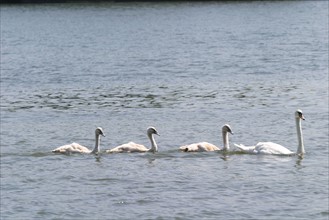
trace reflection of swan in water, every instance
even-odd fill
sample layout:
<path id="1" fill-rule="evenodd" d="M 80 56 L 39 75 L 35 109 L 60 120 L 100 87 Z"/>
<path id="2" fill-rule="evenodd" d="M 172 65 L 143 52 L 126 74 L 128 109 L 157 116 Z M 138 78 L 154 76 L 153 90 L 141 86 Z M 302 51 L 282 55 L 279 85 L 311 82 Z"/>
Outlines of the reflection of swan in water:
<path id="1" fill-rule="evenodd" d="M 100 135 L 103 136 L 105 136 L 103 132 L 102 128 L 98 127 L 95 131 L 96 140 L 95 141 L 95 146 L 93 150 L 91 150 L 77 143 L 74 143 L 66 145 L 61 146 L 51 151 L 54 153 L 91 153 L 95 154 L 99 153 L 100 143 Z"/>
<path id="2" fill-rule="evenodd" d="M 295 167 L 299 169 L 303 168 L 302 163 L 301 163 L 303 159 L 303 155 L 299 155 L 296 161 Z"/>
<path id="3" fill-rule="evenodd" d="M 229 150 L 229 142 L 228 133 L 233 134 L 231 127 L 227 124 L 225 124 L 222 128 L 222 133 L 223 141 L 224 145 L 222 149 L 221 149 L 214 145 L 210 143 L 206 142 L 201 142 L 188 145 L 182 146 L 179 148 L 181 151 L 188 152 L 195 152 L 214 151 L 222 150 L 226 151 Z"/>
<path id="4" fill-rule="evenodd" d="M 262 154 L 283 155 L 291 155 L 295 154 L 295 153 L 284 147 L 278 144 L 271 142 L 260 142 L 255 146 L 245 146 L 241 144 L 235 144 L 235 146 L 239 148 L 242 152 L 253 154 Z M 305 152 L 304 148 L 302 131 L 301 124 L 301 120 L 305 120 L 305 119 L 301 110 L 297 110 L 295 113 L 296 128 L 297 128 L 298 143 L 297 154 L 302 156 Z"/>
<path id="5" fill-rule="evenodd" d="M 133 142 L 131 142 L 121 145 L 109 150 L 106 150 L 106 153 L 121 153 L 140 152 L 150 152 L 154 153 L 158 151 L 158 148 L 153 135 L 155 135 L 153 134 L 159 135 L 157 131 L 154 127 L 149 127 L 147 130 L 147 135 L 150 140 L 151 144 L 151 148 L 149 149 L 147 148 L 143 145 L 137 144 Z"/>

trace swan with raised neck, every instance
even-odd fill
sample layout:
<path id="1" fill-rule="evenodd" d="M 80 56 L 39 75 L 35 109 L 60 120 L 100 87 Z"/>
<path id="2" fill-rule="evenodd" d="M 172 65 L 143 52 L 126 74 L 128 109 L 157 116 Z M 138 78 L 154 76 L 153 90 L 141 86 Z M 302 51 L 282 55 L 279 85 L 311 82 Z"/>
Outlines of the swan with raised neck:
<path id="1" fill-rule="evenodd" d="M 100 151 L 100 136 L 104 136 L 105 137 L 103 130 L 101 127 L 97 127 L 95 131 L 95 145 L 93 150 L 91 150 L 86 147 L 74 142 L 70 144 L 65 145 L 55 148 L 57 149 L 52 150 L 53 153 L 61 153 L 65 154 L 74 153 L 87 153 L 98 154 Z"/>
<path id="2" fill-rule="evenodd" d="M 180 150 L 186 152 L 195 152 L 214 151 L 227 151 L 230 149 L 229 144 L 229 134 L 233 134 L 231 127 L 227 124 L 225 124 L 222 128 L 223 147 L 222 149 L 218 147 L 213 144 L 206 142 L 193 143 L 193 144 L 186 145 L 179 147 Z"/>
<path id="3" fill-rule="evenodd" d="M 303 113 L 299 108 L 298 110 L 296 110 L 294 115 L 296 124 L 298 143 L 297 151 L 296 153 L 291 151 L 285 147 L 281 145 L 271 142 L 260 142 L 258 143 L 254 146 L 245 146 L 241 144 L 235 144 L 235 145 L 241 152 L 253 154 L 261 154 L 282 155 L 292 155 L 296 154 L 301 156 L 305 154 L 305 150 L 303 140 L 302 128 L 301 123 L 302 120 L 305 120 Z"/>
<path id="4" fill-rule="evenodd" d="M 123 153 L 142 152 L 150 152 L 154 153 L 158 151 L 158 147 L 154 137 L 154 135 L 158 135 L 160 136 L 157 130 L 153 127 L 148 127 L 147 130 L 147 136 L 149 139 L 151 143 L 151 148 L 149 149 L 143 145 L 134 143 L 135 142 L 131 142 L 121 145 L 109 150 L 106 150 L 106 153 Z"/>

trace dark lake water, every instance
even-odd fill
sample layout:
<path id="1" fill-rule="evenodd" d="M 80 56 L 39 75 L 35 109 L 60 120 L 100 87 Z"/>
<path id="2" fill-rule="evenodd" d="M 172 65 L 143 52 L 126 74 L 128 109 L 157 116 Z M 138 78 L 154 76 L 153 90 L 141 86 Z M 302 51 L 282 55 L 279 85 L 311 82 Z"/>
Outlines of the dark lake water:
<path id="1" fill-rule="evenodd" d="M 329 171 L 328 128 L 328 1 L 244 1 L 242 2 L 120 3 L 28 5 L 1 5 L 1 219 L 226 219 L 328 219 Z M 296 152 L 297 142 L 294 114 L 295 109 L 302 109 L 306 119 L 302 124 L 306 152 L 305 158 L 251 155 L 234 153 L 226 155 L 217 152 L 199 153 L 185 153 L 177 151 L 180 145 L 204 141 L 222 146 L 221 128 L 226 122 L 232 127 L 234 135 L 230 136 L 231 150 L 235 150 L 233 143 L 255 144 L 260 141 L 274 141 Z M 92 148 L 94 144 L 94 131 L 97 126 L 102 127 L 106 135 L 101 142 L 101 152 L 129 141 L 150 145 L 146 135 L 146 127 L 155 126 L 162 136 L 156 137 L 159 153 L 126 154 L 76 155 L 54 155 L 50 151 L 60 145 L 76 142 Z"/>

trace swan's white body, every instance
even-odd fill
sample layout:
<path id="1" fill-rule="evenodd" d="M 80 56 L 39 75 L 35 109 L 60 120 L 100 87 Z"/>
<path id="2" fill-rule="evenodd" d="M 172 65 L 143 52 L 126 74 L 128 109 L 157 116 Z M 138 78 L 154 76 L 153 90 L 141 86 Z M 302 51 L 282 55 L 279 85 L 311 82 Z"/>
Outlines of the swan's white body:
<path id="1" fill-rule="evenodd" d="M 226 124 L 222 127 L 222 132 L 224 147 L 221 149 L 216 146 L 213 144 L 206 142 L 201 142 L 188 145 L 186 145 L 179 147 L 180 150 L 186 152 L 197 152 L 214 151 L 225 150 L 229 150 L 229 144 L 228 133 L 234 134 L 233 133 L 230 126 Z"/>
<path id="2" fill-rule="evenodd" d="M 110 153 L 120 153 L 125 152 L 129 153 L 138 152 L 146 152 L 151 150 L 147 148 L 143 145 L 134 143 L 135 142 L 128 142 L 130 143 L 123 144 L 105 152 Z"/>
<path id="3" fill-rule="evenodd" d="M 190 152 L 198 152 L 213 151 L 219 150 L 221 149 L 211 143 L 205 142 L 198 142 L 200 143 L 196 143 L 188 145 L 182 146 L 179 148 L 181 151 Z"/>
<path id="4" fill-rule="evenodd" d="M 104 134 L 102 128 L 98 127 L 95 131 L 95 146 L 93 150 L 88 149 L 88 148 L 81 145 L 77 143 L 73 143 L 61 146 L 51 151 L 54 153 L 61 153 L 65 154 L 76 153 L 85 153 L 87 154 L 92 153 L 96 154 L 99 153 L 100 145 L 100 136 L 104 136 Z"/>
<path id="5" fill-rule="evenodd" d="M 303 138 L 301 124 L 301 120 L 305 120 L 305 119 L 301 110 L 297 110 L 295 113 L 296 127 L 297 128 L 298 144 L 297 152 L 296 153 L 291 151 L 285 147 L 281 145 L 271 142 L 260 142 L 255 146 L 245 146 L 241 144 L 235 144 L 236 147 L 241 151 L 245 153 L 254 154 L 260 154 L 281 155 L 292 155 L 296 154 L 300 155 L 305 153 L 303 141 Z"/>
<path id="6" fill-rule="evenodd" d="M 159 135 L 157 131 L 154 127 L 149 127 L 147 130 L 147 135 L 150 140 L 151 144 L 151 148 L 149 149 L 143 145 L 134 143 L 135 142 L 131 142 L 121 145 L 109 150 L 106 150 L 106 153 L 124 153 L 143 152 L 152 152 L 154 153 L 158 151 L 158 148 L 154 138 L 153 134 Z"/>
<path id="7" fill-rule="evenodd" d="M 282 155 L 291 155 L 296 154 L 283 146 L 272 142 L 260 142 L 255 145 L 257 146 L 245 146 L 241 144 L 235 144 L 235 146 L 239 148 L 242 152 L 252 154 L 263 154 Z"/>

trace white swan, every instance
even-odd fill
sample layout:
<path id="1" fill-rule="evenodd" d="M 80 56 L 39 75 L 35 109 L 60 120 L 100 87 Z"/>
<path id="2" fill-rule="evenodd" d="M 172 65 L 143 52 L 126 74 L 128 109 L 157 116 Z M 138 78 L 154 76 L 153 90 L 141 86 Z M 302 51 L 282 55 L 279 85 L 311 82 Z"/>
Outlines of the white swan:
<path id="1" fill-rule="evenodd" d="M 299 155 L 303 155 L 305 152 L 303 141 L 303 138 L 301 124 L 301 120 L 305 120 L 305 119 L 301 110 L 297 110 L 295 113 L 296 129 L 297 127 L 298 144 L 297 153 L 295 153 L 286 148 L 281 145 L 271 142 L 260 142 L 255 146 L 245 146 L 241 144 L 235 144 L 236 148 L 237 147 L 243 152 L 251 154 L 261 154 L 282 155 L 291 155 L 295 154 Z"/>
<path id="2" fill-rule="evenodd" d="M 74 143 L 66 145 L 61 146 L 51 151 L 54 153 L 62 153 L 66 154 L 73 153 L 91 153 L 95 154 L 99 153 L 100 143 L 100 135 L 105 137 L 103 130 L 99 127 L 97 127 L 95 131 L 95 146 L 93 150 L 91 150 L 77 143 Z"/>
<path id="3" fill-rule="evenodd" d="M 149 127 L 147 130 L 147 135 L 151 142 L 151 148 L 149 149 L 147 148 L 143 145 L 137 144 L 133 142 L 131 142 L 121 145 L 109 150 L 106 150 L 106 153 L 124 153 L 143 152 L 150 152 L 154 153 L 158 151 L 158 148 L 154 138 L 153 134 L 160 135 L 154 127 Z"/>
<path id="4" fill-rule="evenodd" d="M 222 135 L 223 139 L 224 147 L 221 149 L 214 145 L 210 143 L 206 142 L 201 142 L 183 146 L 182 145 L 179 149 L 185 152 L 194 152 L 213 151 L 223 150 L 225 151 L 229 150 L 229 144 L 228 133 L 233 134 L 231 127 L 227 124 L 225 124 L 222 128 Z"/>

